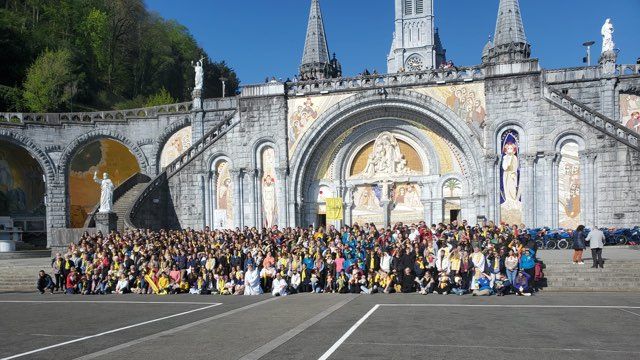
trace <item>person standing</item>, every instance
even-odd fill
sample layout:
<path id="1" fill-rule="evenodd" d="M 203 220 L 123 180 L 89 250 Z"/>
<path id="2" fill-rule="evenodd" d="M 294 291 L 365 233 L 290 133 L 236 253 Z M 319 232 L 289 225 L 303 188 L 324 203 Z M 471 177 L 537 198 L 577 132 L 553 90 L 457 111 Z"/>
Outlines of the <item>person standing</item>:
<path id="1" fill-rule="evenodd" d="M 582 259 L 582 255 L 585 248 L 586 247 L 584 231 L 585 228 L 584 225 L 579 225 L 573 235 L 573 247 L 574 251 L 573 258 L 573 263 L 583 265 L 584 263 Z"/>
<path id="2" fill-rule="evenodd" d="M 590 246 L 592 255 L 593 263 L 592 268 L 603 268 L 604 262 L 602 256 L 602 252 L 604 245 L 605 236 L 603 232 L 598 228 L 594 225 L 593 231 L 592 229 L 586 238 L 586 241 L 589 241 Z"/>

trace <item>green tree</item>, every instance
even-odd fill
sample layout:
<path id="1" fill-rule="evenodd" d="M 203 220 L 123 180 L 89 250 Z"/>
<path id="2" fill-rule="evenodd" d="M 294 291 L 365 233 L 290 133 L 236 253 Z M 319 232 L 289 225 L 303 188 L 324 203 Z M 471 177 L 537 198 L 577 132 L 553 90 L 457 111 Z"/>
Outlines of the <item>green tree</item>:
<path id="1" fill-rule="evenodd" d="M 88 39 L 89 44 L 95 58 L 97 70 L 104 75 L 108 69 L 110 56 L 107 50 L 107 46 L 109 41 L 109 22 L 108 15 L 104 11 L 96 9 L 92 9 L 87 16 L 83 25 L 85 33 Z"/>
<path id="2" fill-rule="evenodd" d="M 69 50 L 64 49 L 56 51 L 46 51 L 39 56 L 33 64 L 29 67 L 24 85 L 24 93 L 25 105 L 30 111 L 37 112 L 47 112 L 63 110 L 65 105 L 71 101 L 76 94 L 80 78 L 73 73 L 73 68 L 72 55 Z"/>
<path id="3" fill-rule="evenodd" d="M 146 104 L 145 102 L 145 107 L 150 107 L 168 104 L 172 104 L 177 102 L 169 93 L 164 87 L 162 89 L 148 98 Z"/>

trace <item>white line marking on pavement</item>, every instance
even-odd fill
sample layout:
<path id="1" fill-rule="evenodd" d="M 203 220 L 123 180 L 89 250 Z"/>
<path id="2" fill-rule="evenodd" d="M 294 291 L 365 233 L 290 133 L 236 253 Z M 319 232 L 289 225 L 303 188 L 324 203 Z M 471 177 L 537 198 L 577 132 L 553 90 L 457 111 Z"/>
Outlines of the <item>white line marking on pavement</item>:
<path id="1" fill-rule="evenodd" d="M 34 303 L 38 304 L 43 303 L 92 303 L 97 304 L 101 303 L 110 304 L 172 304 L 199 305 L 213 305 L 220 304 L 222 303 L 200 302 L 191 302 L 169 301 L 147 301 L 149 302 L 141 301 L 120 301 L 104 300 L 105 301 L 96 300 L 55 300 L 0 300 L 0 303 Z"/>
<path id="2" fill-rule="evenodd" d="M 318 359 L 320 360 L 324 360 L 328 359 L 347 338 L 370 316 L 380 307 L 380 305 L 376 305 L 371 309 L 361 318 L 339 339 Z"/>
<path id="3" fill-rule="evenodd" d="M 51 349 L 86 340 L 110 334 L 141 326 L 160 321 L 184 315 L 199 311 L 205 310 L 222 304 L 218 303 L 208 306 L 187 311 L 172 315 L 162 317 L 127 326 L 92 335 L 83 337 L 49 346 L 14 355 L 0 359 L 1 360 L 6 360 L 13 359 L 29 355 Z"/>
<path id="4" fill-rule="evenodd" d="M 252 352 L 239 359 L 242 360 L 257 360 L 269 353 L 316 323 L 325 318 L 357 297 L 355 296 L 346 299 L 332 306 L 311 318 L 307 320 L 290 330 L 278 337 L 258 348 Z"/>
<path id="5" fill-rule="evenodd" d="M 477 349 L 488 350 L 504 350 L 549 351 L 572 352 L 590 352 L 611 353 L 640 354 L 638 351 L 613 350 L 597 349 L 585 349 L 563 348 L 552 348 L 538 347 L 534 348 L 528 347 L 516 347 L 494 346 L 459 345 L 451 344 L 425 344 L 415 343 L 417 344 L 409 343 L 382 343 L 378 342 L 374 343 L 362 342 L 348 342 L 347 345 L 380 346 L 386 346 L 427 347 L 450 348 Z"/>
<path id="6" fill-rule="evenodd" d="M 156 339 L 164 336 L 173 334 L 205 323 L 210 321 L 219 319 L 254 307 L 279 299 L 279 297 L 275 297 L 247 305 L 243 307 L 234 309 L 214 316 L 183 325 L 141 338 L 134 340 L 99 351 L 76 358 L 75 360 L 85 360 L 92 359 L 139 344 L 143 342 Z"/>
<path id="7" fill-rule="evenodd" d="M 558 308 L 566 308 L 589 309 L 640 309 L 640 306 L 592 306 L 584 305 L 586 306 L 576 305 L 538 305 L 516 304 L 377 304 L 384 307 L 485 307 L 508 308 L 547 308 L 551 309 Z"/>
<path id="8" fill-rule="evenodd" d="M 629 313 L 634 315 L 640 317 L 640 314 L 627 310 L 626 310 L 623 308 L 619 308 L 620 311 L 621 309 L 621 311 Z"/>

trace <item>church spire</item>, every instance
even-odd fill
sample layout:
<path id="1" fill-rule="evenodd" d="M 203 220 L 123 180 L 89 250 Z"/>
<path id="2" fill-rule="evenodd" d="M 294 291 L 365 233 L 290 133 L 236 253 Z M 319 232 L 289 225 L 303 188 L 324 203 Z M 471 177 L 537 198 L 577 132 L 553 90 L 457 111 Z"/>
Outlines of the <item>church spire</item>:
<path id="1" fill-rule="evenodd" d="M 519 4 L 519 0 L 500 0 L 497 19 L 494 39 L 491 47 L 484 50 L 488 50 L 488 56 L 483 56 L 483 62 L 503 62 L 526 59 L 530 58 L 531 50 L 530 44 L 527 42 Z"/>
<path id="2" fill-rule="evenodd" d="M 322 14 L 320 7 L 319 0 L 312 0 L 309 16 L 305 45 L 300 70 L 300 76 L 302 80 L 318 79 L 336 77 L 342 76 L 339 62 L 335 58 L 335 54 L 333 59 L 330 58 Z"/>

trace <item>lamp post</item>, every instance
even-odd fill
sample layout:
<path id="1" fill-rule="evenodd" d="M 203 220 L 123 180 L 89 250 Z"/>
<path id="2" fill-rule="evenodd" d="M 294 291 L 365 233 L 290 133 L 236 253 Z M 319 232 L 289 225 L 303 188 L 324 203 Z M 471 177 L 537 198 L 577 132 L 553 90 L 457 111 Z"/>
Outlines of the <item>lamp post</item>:
<path id="1" fill-rule="evenodd" d="M 584 43 L 583 44 L 584 47 L 585 45 L 587 54 L 586 58 L 583 59 L 583 62 L 587 63 L 587 66 L 590 66 L 591 62 L 591 46 L 595 44 L 595 42 L 593 41 L 589 41 Z"/>
<path id="2" fill-rule="evenodd" d="M 220 77 L 219 79 L 222 83 L 222 98 L 225 98 L 226 88 L 226 82 L 228 79 L 224 77 Z"/>

